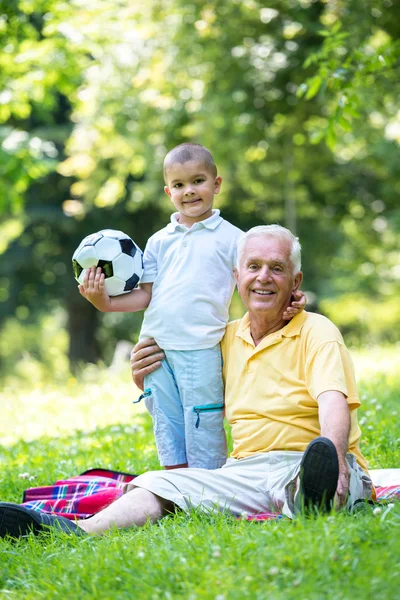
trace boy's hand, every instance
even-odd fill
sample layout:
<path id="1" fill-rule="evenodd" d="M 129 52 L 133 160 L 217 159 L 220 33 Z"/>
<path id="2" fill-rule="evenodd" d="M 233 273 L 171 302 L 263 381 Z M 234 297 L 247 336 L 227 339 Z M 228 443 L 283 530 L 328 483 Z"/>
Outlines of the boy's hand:
<path id="1" fill-rule="evenodd" d="M 304 309 L 306 305 L 306 296 L 301 290 L 297 290 L 297 291 L 293 293 L 293 298 L 292 303 L 287 308 L 283 314 L 282 318 L 285 320 L 290 320 Z"/>
<path id="2" fill-rule="evenodd" d="M 95 306 L 99 311 L 106 312 L 110 311 L 111 305 L 111 300 L 105 288 L 105 276 L 100 267 L 93 267 L 86 270 L 83 284 L 78 286 L 80 294 Z"/>

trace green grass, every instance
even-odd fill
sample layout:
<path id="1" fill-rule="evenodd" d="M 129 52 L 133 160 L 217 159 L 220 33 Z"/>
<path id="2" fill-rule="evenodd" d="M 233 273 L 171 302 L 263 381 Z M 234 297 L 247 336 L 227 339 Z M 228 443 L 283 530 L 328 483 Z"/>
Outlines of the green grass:
<path id="1" fill-rule="evenodd" d="M 397 597 L 400 583 L 400 558 L 399 547 L 400 503 L 375 515 L 371 511 L 354 516 L 339 514 L 309 520 L 254 522 L 234 519 L 228 515 L 177 514 L 166 518 L 157 525 L 129 531 L 113 531 L 100 538 L 74 538 L 59 534 L 28 538 L 15 542 L 0 540 L 0 598 L 34 599 L 38 598 L 165 599 L 171 598 L 224 600 L 248 598 L 255 599 L 385 599 Z M 136 395 L 127 376 L 114 376 L 112 387 L 107 371 L 88 370 L 79 383 L 72 379 L 57 387 L 45 386 L 33 390 L 19 388 L 15 382 L 0 394 L 3 411 L 0 423 L 0 499 L 20 502 L 24 488 L 34 485 L 45 485 L 95 466 L 138 472 L 158 467 L 150 419 L 140 406 L 130 404 Z M 397 414 L 400 381 L 396 376 L 396 352 L 391 349 L 372 350 L 354 355 L 357 372 L 362 374 L 359 388 L 364 403 L 360 415 L 364 436 L 362 449 L 372 468 L 400 467 L 400 421 Z M 33 481 L 18 478 L 21 473 L 29 473 Z"/>

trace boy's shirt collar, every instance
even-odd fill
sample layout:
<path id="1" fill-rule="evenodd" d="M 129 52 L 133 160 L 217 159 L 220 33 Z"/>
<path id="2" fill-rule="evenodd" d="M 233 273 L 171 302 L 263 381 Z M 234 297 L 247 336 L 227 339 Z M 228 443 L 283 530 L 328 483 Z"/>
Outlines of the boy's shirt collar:
<path id="1" fill-rule="evenodd" d="M 210 217 L 204 220 L 194 223 L 191 228 L 192 231 L 198 229 L 205 228 L 213 230 L 224 220 L 220 215 L 220 209 L 213 209 Z M 177 230 L 185 231 L 190 229 L 184 225 L 180 224 L 178 220 L 179 212 L 171 214 L 171 221 L 166 227 L 167 232 L 171 233 Z"/>

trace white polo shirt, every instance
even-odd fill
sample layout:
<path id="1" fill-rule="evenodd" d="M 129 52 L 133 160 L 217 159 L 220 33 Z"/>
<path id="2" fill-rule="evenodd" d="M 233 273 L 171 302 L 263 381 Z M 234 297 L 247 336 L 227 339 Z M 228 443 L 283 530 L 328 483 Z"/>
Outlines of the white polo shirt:
<path id="1" fill-rule="evenodd" d="M 210 218 L 193 224 L 190 229 L 178 222 L 177 218 L 180 213 L 174 213 L 169 224 L 149 239 L 144 252 L 144 272 L 140 283 L 153 283 L 151 301 L 144 315 L 140 338 L 154 337 L 161 348 L 168 350 L 193 350 L 213 347 L 222 340 L 229 315 L 228 310 L 235 284 L 233 269 L 235 265 L 237 241 L 243 231 L 221 218 L 219 210 L 213 210 Z"/>

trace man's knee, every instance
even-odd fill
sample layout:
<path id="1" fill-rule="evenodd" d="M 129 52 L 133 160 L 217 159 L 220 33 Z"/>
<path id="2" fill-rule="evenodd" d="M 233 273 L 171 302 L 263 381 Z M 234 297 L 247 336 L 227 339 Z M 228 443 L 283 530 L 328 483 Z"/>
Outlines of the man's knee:
<path id="1" fill-rule="evenodd" d="M 143 488 L 136 487 L 125 495 L 126 499 L 132 507 L 132 513 L 134 516 L 134 524 L 137 526 L 143 526 L 148 521 L 155 523 L 172 510 L 170 502 Z"/>

